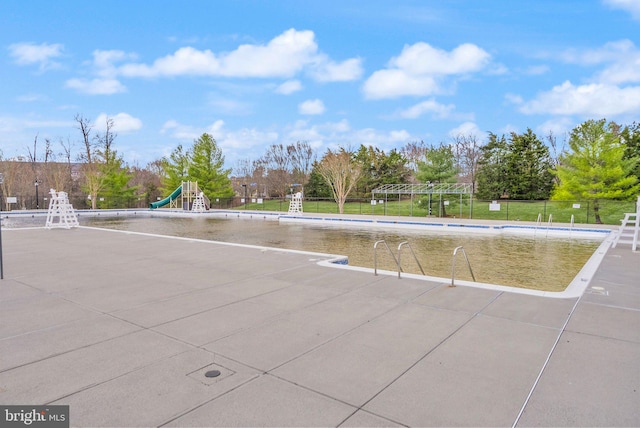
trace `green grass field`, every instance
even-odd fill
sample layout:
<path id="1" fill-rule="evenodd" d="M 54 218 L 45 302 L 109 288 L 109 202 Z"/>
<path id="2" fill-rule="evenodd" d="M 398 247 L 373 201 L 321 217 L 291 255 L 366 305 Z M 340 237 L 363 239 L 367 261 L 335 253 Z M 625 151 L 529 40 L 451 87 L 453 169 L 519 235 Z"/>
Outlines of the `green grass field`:
<path id="1" fill-rule="evenodd" d="M 444 207 L 447 218 L 464 218 L 536 222 L 539 215 L 542 223 L 547 224 L 551 215 L 553 223 L 570 223 L 573 215 L 575 223 L 586 224 L 595 224 L 595 217 L 593 202 L 581 201 L 572 201 L 568 202 L 558 201 L 497 201 L 500 206 L 499 211 L 490 210 L 491 201 L 473 201 L 472 210 L 468 197 L 461 202 L 457 196 L 453 196 L 449 201 L 449 205 Z M 348 201 L 345 205 L 344 214 L 359 214 L 387 216 L 404 216 L 427 217 L 427 204 L 420 204 L 416 198 L 413 202 L 410 198 L 399 200 L 397 198 L 373 205 L 369 200 Z M 618 225 L 626 212 L 635 212 L 635 201 L 601 201 L 599 210 L 601 219 L 604 224 Z M 243 210 L 288 212 L 289 200 L 271 199 L 265 199 L 262 204 L 255 203 L 239 204 L 234 204 L 229 201 L 225 206 L 218 206 L 214 204 L 213 208 L 230 208 Z M 333 200 L 321 199 L 306 199 L 303 203 L 303 209 L 305 213 L 338 213 L 338 206 Z M 431 205 L 432 217 L 437 218 L 442 216 L 439 207 L 439 200 L 434 198 Z"/>

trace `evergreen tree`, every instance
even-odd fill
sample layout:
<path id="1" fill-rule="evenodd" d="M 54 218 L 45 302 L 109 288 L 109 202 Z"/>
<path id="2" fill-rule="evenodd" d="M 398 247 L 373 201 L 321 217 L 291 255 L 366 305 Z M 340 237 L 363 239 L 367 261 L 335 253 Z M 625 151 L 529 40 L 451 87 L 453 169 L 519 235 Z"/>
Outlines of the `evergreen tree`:
<path id="1" fill-rule="evenodd" d="M 625 147 L 625 152 L 624 159 L 631 159 L 635 158 L 640 159 L 640 123 L 634 122 L 633 124 L 624 128 L 620 134 L 621 140 Z M 633 171 L 633 173 L 640 181 L 640 160 Z"/>
<path id="2" fill-rule="evenodd" d="M 408 182 L 411 174 L 411 172 L 407 166 L 407 160 L 401 153 L 394 149 L 390 151 L 388 155 L 383 151 L 372 146 L 366 147 L 362 144 L 355 155 L 355 161 L 361 165 L 362 174 L 358 186 L 364 194 L 370 195 L 372 190 L 385 184 L 403 184 Z"/>
<path id="3" fill-rule="evenodd" d="M 314 164 L 310 174 L 309 179 L 305 188 L 305 197 L 310 197 L 323 198 L 332 197 L 331 189 L 329 185 L 323 176 L 317 171 L 318 165 L 317 160 Z"/>
<path id="4" fill-rule="evenodd" d="M 602 223 L 599 211 L 601 199 L 630 200 L 636 197 L 640 191 L 640 185 L 637 177 L 633 173 L 638 163 L 638 157 L 625 158 L 625 145 L 621 143 L 616 124 L 612 122 L 608 124 L 604 118 L 598 121 L 592 120 L 587 121 L 573 129 L 570 136 L 569 143 L 570 151 L 563 153 L 558 168 L 559 183 L 553 191 L 552 199 L 557 200 L 589 200 L 593 202 L 596 223 Z"/>
<path id="5" fill-rule="evenodd" d="M 98 174 L 101 180 L 100 195 L 97 205 L 101 208 L 115 208 L 128 206 L 133 199 L 137 188 L 129 185 L 132 175 L 124 163 L 123 159 L 114 148 L 114 141 L 117 135 L 113 132 L 114 122 L 112 118 L 106 118 L 105 132 L 96 134 L 97 145 L 95 156 Z"/>
<path id="6" fill-rule="evenodd" d="M 436 184 L 449 183 L 456 183 L 457 169 L 455 165 L 455 157 L 452 148 L 448 145 L 442 144 L 436 148 L 432 146 L 428 149 L 425 155 L 425 161 L 418 161 L 418 169 L 416 177 L 420 182 Z M 428 209 L 431 214 L 431 198 L 421 198 L 420 205 L 429 205 Z M 441 204 L 439 211 L 443 217 L 446 216 L 446 212 L 443 198 L 439 198 Z"/>
<path id="7" fill-rule="evenodd" d="M 554 176 L 552 172 L 553 164 L 548 147 L 541 142 L 529 128 L 526 133 L 522 134 L 511 133 L 507 161 L 507 176 L 509 180 L 508 192 L 511 199 L 526 200 L 543 200 L 549 198 L 553 185 Z"/>
<path id="8" fill-rule="evenodd" d="M 178 145 L 173 151 L 168 158 L 163 158 L 161 162 L 162 168 L 164 174 L 162 178 L 162 187 L 163 193 L 167 196 L 173 192 L 176 189 L 181 186 L 183 181 L 188 181 L 188 169 L 190 162 L 191 155 L 189 151 L 185 151 L 182 145 Z"/>
<path id="9" fill-rule="evenodd" d="M 418 162 L 418 171 L 416 176 L 419 181 L 425 183 L 455 183 L 457 171 L 455 165 L 455 158 L 451 146 L 442 144 L 438 147 L 431 146 L 427 151 L 423 161 Z"/>
<path id="10" fill-rule="evenodd" d="M 137 187 L 129 185 L 132 176 L 121 157 L 115 156 L 115 157 L 100 165 L 103 175 L 103 184 L 101 194 L 104 198 L 104 201 L 98 201 L 99 208 L 109 208 L 128 207 L 134 198 Z"/>
<path id="11" fill-rule="evenodd" d="M 191 181 L 197 181 L 200 188 L 209 198 L 215 197 L 220 198 L 232 197 L 234 193 L 229 176 L 232 169 L 224 169 L 224 157 L 215 140 L 211 135 L 204 133 L 199 139 L 195 141 L 191 152 L 190 163 L 188 169 L 188 175 Z"/>
<path id="12" fill-rule="evenodd" d="M 554 176 L 552 172 L 553 164 L 548 147 L 529 129 L 524 134 L 511 133 L 508 140 L 503 136 L 499 138 L 494 134 L 490 134 L 488 143 L 480 149 L 482 154 L 479 163 L 477 195 L 479 199 L 489 199 L 493 200 L 506 197 L 518 200 L 534 200 L 548 199 L 553 185 Z"/>
<path id="13" fill-rule="evenodd" d="M 509 152 L 509 148 L 506 139 L 503 134 L 499 139 L 496 134 L 490 133 L 488 143 L 481 148 L 481 154 L 477 176 L 477 192 L 476 196 L 480 199 L 489 200 L 495 200 L 508 195 L 509 183 L 507 172 L 507 164 Z"/>

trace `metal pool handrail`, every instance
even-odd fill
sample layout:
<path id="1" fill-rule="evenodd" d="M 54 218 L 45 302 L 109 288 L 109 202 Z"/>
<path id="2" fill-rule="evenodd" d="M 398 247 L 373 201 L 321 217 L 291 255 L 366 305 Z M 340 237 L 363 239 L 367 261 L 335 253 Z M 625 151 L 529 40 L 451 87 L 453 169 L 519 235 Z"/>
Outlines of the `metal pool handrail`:
<path id="1" fill-rule="evenodd" d="M 452 262 L 452 272 L 451 287 L 455 287 L 454 281 L 455 275 L 455 267 L 456 257 L 458 250 L 462 250 L 462 254 L 463 254 L 468 266 L 470 272 L 474 282 L 476 281 L 475 277 L 473 272 L 469 261 L 465 251 L 463 247 L 459 246 L 454 249 L 453 253 Z"/>
<path id="2" fill-rule="evenodd" d="M 395 256 L 387 244 L 385 240 L 380 240 L 374 243 L 374 275 L 378 276 L 377 275 L 377 248 L 378 244 L 383 243 L 386 248 L 396 264 L 398 268 L 399 276 L 401 268 L 399 263 Z"/>
<path id="3" fill-rule="evenodd" d="M 398 249 L 398 254 L 397 261 L 399 269 L 398 272 L 398 277 L 400 280 L 401 252 L 402 246 L 407 245 L 411 252 L 415 260 L 423 275 L 425 275 L 425 273 L 414 251 L 408 241 L 404 241 L 399 244 Z"/>

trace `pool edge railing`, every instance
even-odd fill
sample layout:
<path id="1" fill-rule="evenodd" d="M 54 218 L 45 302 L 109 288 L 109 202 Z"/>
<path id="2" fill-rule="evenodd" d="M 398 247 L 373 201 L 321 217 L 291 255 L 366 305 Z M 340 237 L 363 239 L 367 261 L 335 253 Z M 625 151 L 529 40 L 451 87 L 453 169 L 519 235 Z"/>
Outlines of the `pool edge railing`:
<path id="1" fill-rule="evenodd" d="M 456 257 L 458 250 L 462 250 L 462 253 L 465 259 L 473 280 L 475 282 L 477 282 L 465 250 L 464 250 L 463 246 L 458 246 L 453 250 L 452 263 L 452 271 L 451 282 L 450 287 L 455 287 L 455 271 Z"/>

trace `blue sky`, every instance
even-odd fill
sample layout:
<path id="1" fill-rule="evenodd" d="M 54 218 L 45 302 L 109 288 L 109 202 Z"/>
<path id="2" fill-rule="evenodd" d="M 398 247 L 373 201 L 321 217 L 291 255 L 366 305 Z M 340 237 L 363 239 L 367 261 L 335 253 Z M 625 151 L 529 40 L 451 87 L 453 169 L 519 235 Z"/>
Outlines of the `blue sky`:
<path id="1" fill-rule="evenodd" d="M 640 120 L 640 0 L 394 0 L 170 1 L 166 0 L 78 1 L 2 0 L 0 6 L 0 148 L 5 158 L 26 154 L 37 134 L 40 148 L 46 138 L 52 139 L 54 152 L 62 151 L 58 141 L 71 142 L 79 152 L 81 138 L 73 120 L 77 113 L 94 121 L 94 132 L 103 129 L 106 116 L 115 120 L 115 147 L 129 164 L 143 165 L 168 154 L 179 144 L 187 146 L 204 131 L 214 135 L 230 167 L 236 166 L 239 159 L 258 159 L 270 144 L 307 141 L 322 154 L 328 147 L 372 145 L 387 151 L 421 139 L 430 145 L 449 141 L 457 135 L 474 135 L 483 142 L 488 132 L 499 134 L 531 128 L 541 137 L 551 131 L 561 136 L 586 119 L 606 118 L 626 125 Z"/>

